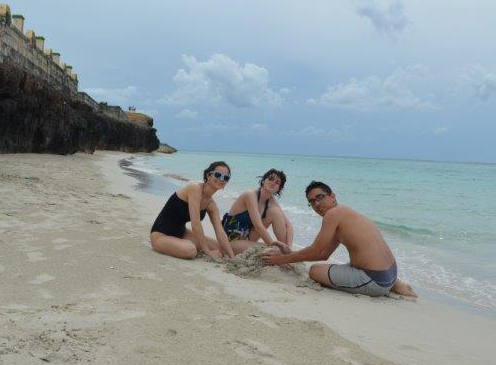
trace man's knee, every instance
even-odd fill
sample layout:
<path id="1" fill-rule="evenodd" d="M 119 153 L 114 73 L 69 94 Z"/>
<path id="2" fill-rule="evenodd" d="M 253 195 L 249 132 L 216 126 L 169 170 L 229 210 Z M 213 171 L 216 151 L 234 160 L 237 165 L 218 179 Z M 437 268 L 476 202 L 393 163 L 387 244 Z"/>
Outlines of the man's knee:
<path id="1" fill-rule="evenodd" d="M 329 278 L 328 272 L 330 265 L 326 264 L 313 264 L 310 268 L 309 273 L 309 277 L 313 280 L 319 283 L 327 286 L 332 285 Z"/>
<path id="2" fill-rule="evenodd" d="M 312 280 L 317 281 L 316 278 L 318 277 L 319 267 L 321 265 L 315 264 L 313 264 L 310 268 L 309 272 L 309 276 Z"/>

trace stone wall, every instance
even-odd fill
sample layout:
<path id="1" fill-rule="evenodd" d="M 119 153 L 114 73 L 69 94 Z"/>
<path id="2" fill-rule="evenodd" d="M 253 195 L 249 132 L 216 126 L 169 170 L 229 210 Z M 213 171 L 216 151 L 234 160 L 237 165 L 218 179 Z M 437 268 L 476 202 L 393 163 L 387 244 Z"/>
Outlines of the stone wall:
<path id="1" fill-rule="evenodd" d="M 119 120 L 126 121 L 128 121 L 127 115 L 125 113 L 119 106 L 115 106 L 107 105 L 107 103 L 101 103 L 99 104 L 100 108 L 100 112 L 110 117 L 115 118 Z"/>
<path id="2" fill-rule="evenodd" d="M 99 103 L 98 103 L 86 93 L 84 92 L 79 92 L 77 93 L 77 97 L 76 99 L 82 103 L 84 103 L 91 107 L 95 112 L 98 112 L 100 108 L 100 107 Z"/>
<path id="3" fill-rule="evenodd" d="M 66 67 L 65 63 L 60 62 L 58 53 L 52 52 L 44 52 L 44 37 L 36 37 L 34 31 L 28 30 L 25 35 L 23 32 L 24 19 L 21 15 L 11 16 L 9 7 L 4 4 L 0 4 L 0 63 L 7 62 L 15 64 L 27 72 L 46 81 L 55 88 L 74 97 L 77 97 L 77 77 L 72 71 L 70 66 Z"/>
<path id="4" fill-rule="evenodd" d="M 91 152 L 96 149 L 135 152 L 139 151 L 148 152 L 156 150 L 159 146 L 155 128 L 145 128 L 139 125 L 108 116 L 103 113 L 96 111 L 86 103 L 82 103 L 63 92 L 54 88 L 45 81 L 8 62 L 2 62 L 0 66 L 0 153 L 19 153 L 24 152 L 70 154 L 78 151 Z"/>

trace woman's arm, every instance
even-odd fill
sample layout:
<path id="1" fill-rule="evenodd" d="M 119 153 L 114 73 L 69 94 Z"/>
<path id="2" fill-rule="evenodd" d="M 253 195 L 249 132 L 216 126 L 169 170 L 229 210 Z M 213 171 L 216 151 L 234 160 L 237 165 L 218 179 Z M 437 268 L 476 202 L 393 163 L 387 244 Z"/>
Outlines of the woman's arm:
<path id="1" fill-rule="evenodd" d="M 219 211 L 216 203 L 213 199 L 207 207 L 208 213 L 214 229 L 217 240 L 220 244 L 221 252 L 226 253 L 229 257 L 229 258 L 233 259 L 235 255 L 231 246 L 228 240 L 228 238 L 223 228 L 221 223 Z"/>
<path id="2" fill-rule="evenodd" d="M 277 207 L 280 211 L 284 219 L 286 230 L 286 244 L 290 247 L 288 248 L 292 248 L 292 246 L 294 235 L 294 231 L 293 227 L 291 223 L 284 213 L 278 202 L 274 199 L 272 204 Z"/>
<path id="3" fill-rule="evenodd" d="M 204 253 L 211 256 L 211 252 L 206 241 L 203 229 L 200 218 L 200 206 L 202 195 L 201 185 L 194 183 L 186 187 L 185 190 L 188 200 L 188 207 L 190 218 L 192 230 L 193 234 L 199 243 Z"/>
<path id="4" fill-rule="evenodd" d="M 270 235 L 268 231 L 263 224 L 261 216 L 259 211 L 258 202 L 256 198 L 256 194 L 252 191 L 247 191 L 249 192 L 244 193 L 244 198 L 247 210 L 254 228 L 260 235 L 262 239 L 267 245 L 271 245 L 275 241 Z"/>
<path id="5" fill-rule="evenodd" d="M 288 218 L 284 215 L 286 226 L 286 235 L 287 243 L 290 248 L 292 248 L 292 245 L 294 236 L 294 232 L 293 227 Z"/>

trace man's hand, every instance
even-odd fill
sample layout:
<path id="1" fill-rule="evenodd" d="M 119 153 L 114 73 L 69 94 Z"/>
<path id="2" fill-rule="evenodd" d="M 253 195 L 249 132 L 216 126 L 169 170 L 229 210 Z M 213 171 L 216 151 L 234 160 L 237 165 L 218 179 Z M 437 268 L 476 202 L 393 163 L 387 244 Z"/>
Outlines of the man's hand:
<path id="1" fill-rule="evenodd" d="M 284 255 L 277 251 L 268 250 L 262 254 L 262 259 L 266 265 L 275 265 L 279 266 L 284 264 Z"/>
<path id="2" fill-rule="evenodd" d="M 285 243 L 277 241 L 274 241 L 272 244 L 272 246 L 278 247 L 281 251 L 283 254 L 287 254 L 292 252 L 290 247 Z"/>

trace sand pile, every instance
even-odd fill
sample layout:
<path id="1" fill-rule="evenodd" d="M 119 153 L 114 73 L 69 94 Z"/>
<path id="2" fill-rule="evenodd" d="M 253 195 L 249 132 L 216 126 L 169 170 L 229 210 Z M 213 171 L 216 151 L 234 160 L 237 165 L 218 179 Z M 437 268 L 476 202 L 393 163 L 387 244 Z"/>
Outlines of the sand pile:
<path id="1" fill-rule="evenodd" d="M 268 266 L 264 264 L 261 255 L 266 246 L 262 245 L 256 245 L 238 255 L 232 260 L 225 260 L 224 265 L 224 270 L 238 276 L 246 278 L 254 278 L 270 282 L 291 284 L 300 287 L 307 287 L 318 290 L 322 290 L 322 287 L 308 277 L 308 271 L 303 263 L 293 264 L 284 267 Z"/>

